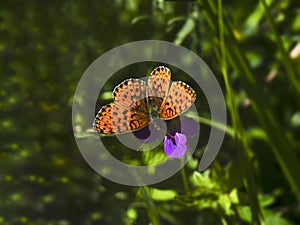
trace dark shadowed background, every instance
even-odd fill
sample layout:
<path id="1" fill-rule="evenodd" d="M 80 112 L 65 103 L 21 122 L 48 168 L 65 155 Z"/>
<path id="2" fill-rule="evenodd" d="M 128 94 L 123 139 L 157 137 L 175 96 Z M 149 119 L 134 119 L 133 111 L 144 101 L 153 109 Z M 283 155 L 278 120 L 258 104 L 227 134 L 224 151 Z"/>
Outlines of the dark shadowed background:
<path id="1" fill-rule="evenodd" d="M 300 181 L 299 177 L 300 165 L 300 66 L 299 51 L 296 47 L 300 40 L 300 3 L 296 1 L 252 0 L 211 1 L 117 0 L 95 1 L 0 1 L 0 208 L 0 225 L 25 224 L 32 225 L 57 224 L 61 225 L 128 224 L 178 225 L 189 224 L 300 224 Z M 73 95 L 83 73 L 96 58 L 110 49 L 129 42 L 149 39 L 169 41 L 186 47 L 200 56 L 213 71 L 222 88 L 228 108 L 228 125 L 224 142 L 220 152 L 214 163 L 206 172 L 198 173 L 197 168 L 210 131 L 209 111 L 203 94 L 199 94 L 196 104 L 200 114 L 201 138 L 193 157 L 183 170 L 164 182 L 148 187 L 128 187 L 114 183 L 102 178 L 89 167 L 82 157 L 75 142 L 71 121 Z M 148 64 L 130 65 L 113 76 L 104 88 L 94 113 L 111 100 L 110 91 L 124 79 L 131 78 L 133 74 L 146 75 L 158 64 Z M 134 151 L 127 152 L 112 136 L 104 139 L 116 157 L 134 165 L 153 163 L 162 159 L 151 153 L 146 153 L 139 158 L 132 157 Z M 181 76 L 185 82 L 192 82 L 190 78 Z"/>

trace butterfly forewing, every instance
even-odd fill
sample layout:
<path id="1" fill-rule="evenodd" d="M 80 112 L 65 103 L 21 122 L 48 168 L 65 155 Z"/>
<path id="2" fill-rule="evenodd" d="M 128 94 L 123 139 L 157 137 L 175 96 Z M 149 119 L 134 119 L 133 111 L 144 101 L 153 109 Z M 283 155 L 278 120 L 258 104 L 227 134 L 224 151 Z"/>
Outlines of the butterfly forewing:
<path id="1" fill-rule="evenodd" d="M 148 88 L 147 92 L 148 96 L 148 101 L 159 110 L 163 101 L 163 100 L 167 95 L 169 88 L 171 75 L 171 71 L 166 67 L 162 66 L 160 66 L 156 68 L 151 72 L 151 75 L 148 81 Z"/>
<path id="2" fill-rule="evenodd" d="M 146 82 L 142 80 L 138 79 L 127 79 L 114 88 L 114 92 L 113 90 L 114 103 L 121 105 L 129 109 L 135 110 L 135 111 L 147 113 L 146 90 Z"/>
<path id="3" fill-rule="evenodd" d="M 183 113 L 187 111 L 195 100 L 196 99 L 196 95 L 194 90 L 188 85 L 181 81 L 175 81 L 177 82 L 172 82 L 172 84 L 169 91 L 167 96 L 164 100 L 161 106 L 160 111 L 160 115 L 161 119 L 166 120 L 172 119 Z"/>

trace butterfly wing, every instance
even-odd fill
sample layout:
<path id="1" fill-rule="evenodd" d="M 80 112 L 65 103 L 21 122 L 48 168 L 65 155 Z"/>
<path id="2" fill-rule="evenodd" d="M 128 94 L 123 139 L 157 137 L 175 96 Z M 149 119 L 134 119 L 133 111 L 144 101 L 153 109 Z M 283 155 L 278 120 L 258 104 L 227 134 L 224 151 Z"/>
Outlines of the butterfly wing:
<path id="1" fill-rule="evenodd" d="M 181 81 L 175 81 L 177 82 L 172 82 L 172 83 L 167 96 L 164 100 L 162 104 L 159 112 L 160 116 L 161 119 L 166 120 L 170 120 L 187 111 L 195 100 L 196 98 L 196 94 L 194 90 L 188 85 Z"/>
<path id="2" fill-rule="evenodd" d="M 110 104 L 103 106 L 98 113 L 94 121 L 93 127 L 98 133 L 107 134 L 123 133 L 131 131 L 137 130 L 146 126 L 149 122 L 149 118 L 146 114 L 134 111 L 127 108 L 122 105 L 114 103 L 110 103 Z"/>
<path id="3" fill-rule="evenodd" d="M 138 79 L 129 79 L 125 80 L 117 86 L 115 88 L 113 92 L 114 103 L 120 105 L 124 106 L 126 108 L 139 112 L 147 114 L 147 110 L 146 91 L 146 82 L 142 80 Z"/>
<path id="4" fill-rule="evenodd" d="M 105 134 L 109 134 L 122 133 L 137 130 L 146 126 L 149 122 L 149 117 L 147 112 L 146 91 L 146 82 L 142 80 L 136 79 L 128 79 L 116 86 L 113 92 L 114 102 L 107 105 L 101 108 L 96 117 L 94 123 L 94 128 L 97 132 Z"/>
<path id="5" fill-rule="evenodd" d="M 148 88 L 147 93 L 148 97 L 148 101 L 159 110 L 163 101 L 163 100 L 167 95 L 169 88 L 171 76 L 171 72 L 168 68 L 163 66 L 160 66 L 156 68 L 151 72 L 151 75 L 148 81 Z"/>

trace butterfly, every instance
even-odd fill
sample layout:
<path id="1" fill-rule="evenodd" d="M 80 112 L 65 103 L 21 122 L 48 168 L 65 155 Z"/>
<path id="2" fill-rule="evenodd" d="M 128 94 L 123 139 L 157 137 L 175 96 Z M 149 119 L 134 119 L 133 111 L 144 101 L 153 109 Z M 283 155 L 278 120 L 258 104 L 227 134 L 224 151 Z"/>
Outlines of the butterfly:
<path id="1" fill-rule="evenodd" d="M 94 130 L 102 134 L 118 134 L 132 131 L 136 131 L 149 125 L 153 118 L 159 117 L 161 119 L 167 121 L 175 118 L 187 111 L 196 99 L 196 92 L 188 85 L 181 81 L 171 81 L 171 73 L 170 69 L 164 66 L 157 66 L 152 72 L 147 82 L 143 80 L 131 78 L 124 81 L 114 88 L 113 93 L 113 97 L 114 101 L 102 107 L 96 116 L 93 124 Z"/>

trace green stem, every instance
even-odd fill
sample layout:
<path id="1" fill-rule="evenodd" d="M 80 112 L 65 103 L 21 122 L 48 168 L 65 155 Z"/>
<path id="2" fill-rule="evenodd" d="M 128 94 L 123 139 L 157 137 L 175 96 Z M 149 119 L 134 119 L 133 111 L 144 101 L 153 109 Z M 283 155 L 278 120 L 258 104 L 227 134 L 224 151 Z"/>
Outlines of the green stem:
<path id="1" fill-rule="evenodd" d="M 245 180 L 244 180 L 246 188 L 250 202 L 252 211 L 252 224 L 261 224 L 260 219 L 262 216 L 262 211 L 259 204 L 257 194 L 255 182 L 254 175 L 253 173 L 254 169 L 251 165 L 251 161 L 250 156 L 251 150 L 245 137 L 244 129 L 242 123 L 238 114 L 238 106 L 235 100 L 235 94 L 233 89 L 231 85 L 230 79 L 228 73 L 225 43 L 224 36 L 224 30 L 222 4 L 222 0 L 218 0 L 218 24 L 219 28 L 220 40 L 220 59 L 221 69 L 225 83 L 227 94 L 227 98 L 228 106 L 233 124 L 233 128 L 235 131 L 234 135 L 237 146 L 240 146 L 237 149 L 239 157 L 239 161 L 244 163 L 241 163 Z"/>
<path id="2" fill-rule="evenodd" d="M 184 162 L 185 163 L 184 157 L 183 156 L 182 161 L 181 174 L 182 178 L 185 191 L 187 194 L 190 190 L 189 189 L 188 181 L 187 183 L 187 178 L 185 168 Z"/>
<path id="3" fill-rule="evenodd" d="M 146 209 L 148 217 L 153 225 L 161 225 L 159 217 L 159 214 L 157 209 L 153 201 L 148 193 L 148 188 L 145 186 L 141 186 L 143 187 L 140 187 L 143 198 L 146 204 Z"/>

